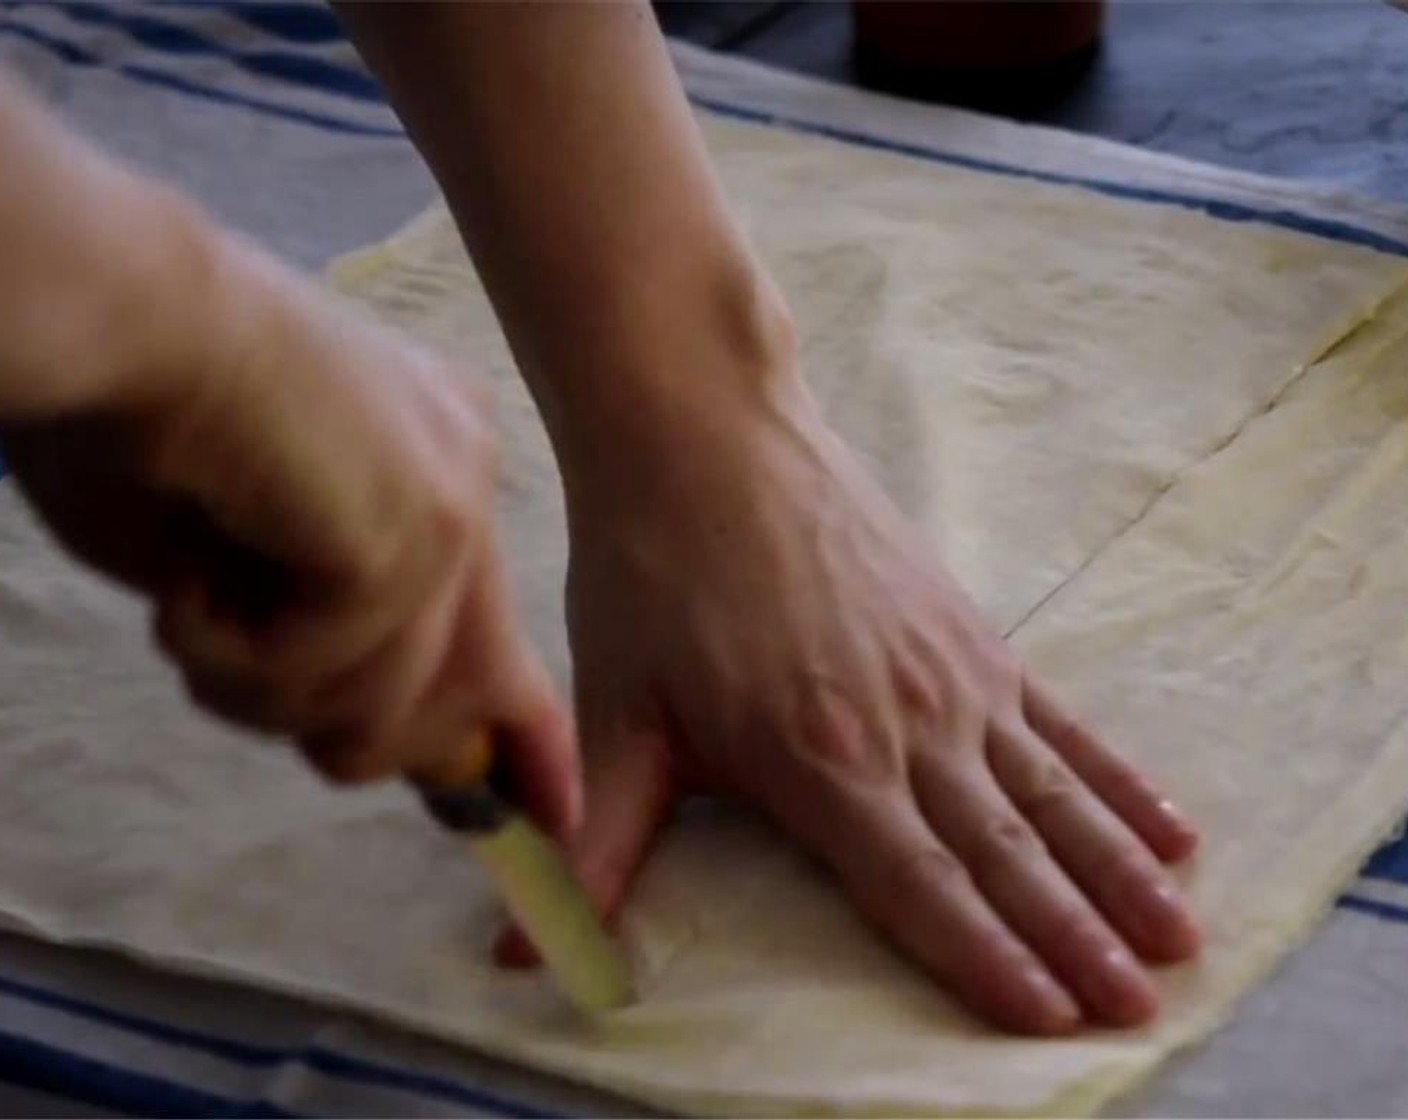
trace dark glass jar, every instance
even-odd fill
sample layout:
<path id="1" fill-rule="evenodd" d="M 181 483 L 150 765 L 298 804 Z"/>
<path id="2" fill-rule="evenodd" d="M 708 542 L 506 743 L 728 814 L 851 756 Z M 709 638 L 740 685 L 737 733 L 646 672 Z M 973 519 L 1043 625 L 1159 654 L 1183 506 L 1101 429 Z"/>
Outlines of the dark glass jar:
<path id="1" fill-rule="evenodd" d="M 1085 73 L 1099 49 L 1105 14 L 1104 0 L 852 0 L 855 58 L 861 83 L 888 92 L 1003 112 L 1031 112 L 1063 95 Z"/>

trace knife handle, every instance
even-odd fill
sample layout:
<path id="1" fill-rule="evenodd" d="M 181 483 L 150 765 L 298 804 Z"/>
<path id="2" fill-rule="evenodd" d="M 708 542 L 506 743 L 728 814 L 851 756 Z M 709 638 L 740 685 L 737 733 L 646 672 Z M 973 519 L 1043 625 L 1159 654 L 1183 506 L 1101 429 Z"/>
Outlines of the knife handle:
<path id="1" fill-rule="evenodd" d="M 492 791 L 491 775 L 495 761 L 492 737 L 488 730 L 480 728 L 473 734 L 462 749 L 437 761 L 435 765 L 419 768 L 408 776 L 428 811 L 441 825 L 453 831 L 482 833 L 494 831 L 507 821 L 512 810 Z"/>

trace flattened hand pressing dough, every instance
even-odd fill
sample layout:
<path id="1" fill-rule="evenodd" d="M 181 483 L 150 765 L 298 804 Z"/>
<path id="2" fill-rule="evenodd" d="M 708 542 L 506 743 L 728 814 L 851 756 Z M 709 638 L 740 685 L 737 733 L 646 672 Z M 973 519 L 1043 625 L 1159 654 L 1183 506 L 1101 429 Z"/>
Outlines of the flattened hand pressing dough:
<path id="1" fill-rule="evenodd" d="M 1165 976 L 1166 1015 L 1154 1029 L 1044 1043 L 995 1037 L 964 1016 L 862 928 L 830 885 L 776 835 L 738 811 L 699 806 L 680 821 L 648 870 L 624 923 L 645 998 L 592 1031 L 573 1021 L 541 978 L 496 973 L 484 961 L 496 908 L 466 858 L 394 789 L 347 795 L 322 790 L 282 753 L 252 746 L 185 710 L 169 677 L 146 652 L 138 608 L 61 562 L 8 491 L 0 499 L 0 916 L 40 937 L 111 946 L 176 967 L 311 994 L 674 1109 L 755 1114 L 1048 1112 L 1090 1109 L 1215 1024 L 1242 991 L 1292 943 L 1408 798 L 1408 303 L 1395 299 L 1357 330 L 1405 279 L 1401 261 L 1301 236 L 1052 187 L 951 170 L 764 129 L 714 123 L 708 137 L 799 317 L 808 374 L 832 414 L 1002 627 L 1119 745 L 1195 811 L 1209 838 L 1191 885 L 1210 937 L 1203 961 Z M 378 313 L 489 368 L 499 385 L 511 456 L 506 512 L 521 593 L 536 633 L 566 671 L 558 592 L 565 558 L 560 505 L 547 446 L 446 218 L 434 211 L 393 242 L 341 264 L 338 285 Z"/>

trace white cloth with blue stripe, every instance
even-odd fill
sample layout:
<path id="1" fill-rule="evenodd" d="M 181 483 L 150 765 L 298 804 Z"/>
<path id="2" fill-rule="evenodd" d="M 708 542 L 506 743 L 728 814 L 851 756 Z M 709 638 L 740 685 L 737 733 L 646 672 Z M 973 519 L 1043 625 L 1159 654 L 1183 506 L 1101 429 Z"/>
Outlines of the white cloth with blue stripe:
<path id="1" fill-rule="evenodd" d="M 576 1111 L 608 1106 L 459 1054 L 408 1042 L 302 1005 L 149 975 L 117 963 L 9 939 L 0 974 L 0 1070 L 40 1094 L 61 1092 L 104 1106 L 148 1113 L 443 1113 L 478 1107 L 490 1113 L 537 1107 Z M 77 4 L 0 7 L 0 31 L 16 25 L 14 59 L 89 128 L 122 150 L 185 181 L 227 217 L 312 264 L 385 228 L 430 195 L 405 141 L 390 136 L 384 108 L 340 94 L 306 98 L 285 78 L 270 79 L 271 63 L 250 60 L 270 46 L 239 14 L 206 7 L 144 16 L 223 46 L 172 55 L 172 32 L 126 26 L 110 10 Z M 1408 937 L 1379 917 L 1403 912 L 1404 895 L 1390 881 L 1404 859 L 1390 849 L 1353 896 L 1377 916 L 1340 915 L 1287 979 L 1271 988 L 1191 1067 L 1161 1087 L 1157 1111 L 1401 1112 L 1406 1098 L 1395 1077 L 1403 1059 L 1403 1014 L 1391 1000 L 1394 971 L 1408 968 Z M 930 151 L 945 160 L 1098 182 L 1107 192 L 1168 202 L 1192 199 L 1229 217 L 1257 218 L 1393 250 L 1404 238 L 1405 224 L 1391 209 L 1134 154 L 1118 148 L 915 107 L 885 106 L 870 98 L 683 51 L 682 61 L 696 95 L 805 126 Z M 343 211 L 328 203 L 345 195 L 353 163 L 359 190 Z M 329 36 L 321 48 L 347 66 L 346 46 Z M 1318 418 L 1340 406 L 1334 395 L 1310 401 Z M 1326 1039 L 1357 1040 L 1326 1058 Z M 1279 1063 L 1275 1057 L 1312 1054 L 1316 1062 Z M 275 62 L 272 69 L 308 75 L 310 69 Z M 1351 833 L 1373 829 L 1366 818 L 1345 825 Z M 1293 430 L 1280 436 L 1312 444 L 1311 434 Z M 1343 997 L 1346 986 L 1365 989 L 1355 1001 Z M 36 1094 L 32 1107 L 53 1104 Z"/>

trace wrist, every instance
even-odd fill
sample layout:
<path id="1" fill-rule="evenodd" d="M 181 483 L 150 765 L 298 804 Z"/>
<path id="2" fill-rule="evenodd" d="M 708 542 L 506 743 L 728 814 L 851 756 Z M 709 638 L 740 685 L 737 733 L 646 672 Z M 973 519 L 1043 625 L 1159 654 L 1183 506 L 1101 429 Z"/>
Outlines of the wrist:
<path id="1" fill-rule="evenodd" d="M 115 294 L 108 314 L 122 320 L 126 343 L 110 375 L 106 404 L 133 407 L 187 396 L 225 347 L 228 337 L 229 237 L 197 204 L 176 191 L 156 182 L 138 183 L 130 211 L 132 229 L 141 231 L 110 285 Z"/>
<path id="2" fill-rule="evenodd" d="M 611 465 L 637 471 L 678 456 L 681 445 L 725 438 L 790 405 L 801 391 L 794 326 L 782 295 L 765 271 L 750 257 L 714 268 L 691 268 L 677 288 L 660 287 L 632 301 L 635 311 L 613 317 L 614 328 L 601 334 L 600 344 L 552 360 L 552 370 L 525 371 L 532 383 L 565 475 Z"/>
<path id="3" fill-rule="evenodd" d="M 169 295 L 168 313 L 145 340 L 143 372 L 133 381 L 132 394 L 161 405 L 172 403 L 182 406 L 225 393 L 255 371 L 271 367 L 298 367 L 299 374 L 318 364 L 316 357 L 301 350 L 319 335 L 321 302 L 315 289 L 268 251 L 216 223 L 192 204 L 182 199 L 167 212 L 163 247 L 151 262 L 151 279 L 157 290 Z"/>
<path id="4" fill-rule="evenodd" d="M 199 225 L 192 205 L 173 191 L 123 168 L 73 136 L 0 76 L 0 144 L 13 158 L 0 185 L 0 240 L 7 246 L 0 263 L 0 417 L 20 421 L 118 406 L 131 395 L 143 392 L 146 372 L 186 301 L 189 283 L 177 261 L 191 229 Z"/>

